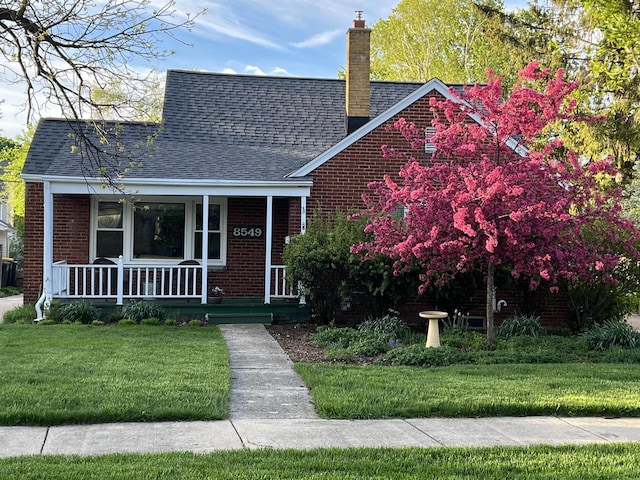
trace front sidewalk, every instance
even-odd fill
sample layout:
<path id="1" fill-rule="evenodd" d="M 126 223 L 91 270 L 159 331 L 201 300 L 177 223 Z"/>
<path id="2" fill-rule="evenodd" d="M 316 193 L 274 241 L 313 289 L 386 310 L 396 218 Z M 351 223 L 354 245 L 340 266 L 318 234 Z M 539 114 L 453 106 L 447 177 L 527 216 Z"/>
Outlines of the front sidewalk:
<path id="1" fill-rule="evenodd" d="M 552 445 L 622 442 L 640 442 L 640 418 L 574 418 L 541 416 L 537 417 L 510 417 L 445 419 L 441 418 L 372 420 L 274 419 L 245 419 L 197 422 L 124 423 L 46 427 L 0 427 L 0 457 L 46 454 L 81 455 L 99 455 L 119 452 L 134 453 L 150 453 L 188 451 L 202 453 L 224 450 L 267 448 L 292 449 L 367 447 L 427 447 L 454 446 L 458 447 Z"/>

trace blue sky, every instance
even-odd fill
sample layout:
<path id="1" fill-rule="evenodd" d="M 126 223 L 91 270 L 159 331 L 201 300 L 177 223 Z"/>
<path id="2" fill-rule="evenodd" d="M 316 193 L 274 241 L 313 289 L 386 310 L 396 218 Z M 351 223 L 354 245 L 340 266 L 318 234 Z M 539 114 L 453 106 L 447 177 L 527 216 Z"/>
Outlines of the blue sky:
<path id="1" fill-rule="evenodd" d="M 167 40 L 161 47 L 177 51 L 175 55 L 161 62 L 134 66 L 143 69 L 154 68 L 159 71 L 176 68 L 245 74 L 285 75 L 330 78 L 335 77 L 345 61 L 346 30 L 351 26 L 355 10 L 362 10 L 364 19 L 370 27 L 379 19 L 388 17 L 399 0 L 358 0 L 352 3 L 340 0 L 203 0 L 176 0 L 175 9 L 178 16 L 206 9 L 207 13 L 198 18 L 194 29 L 190 32 L 183 31 L 176 35 L 181 42 Z M 23 98 L 20 86 L 0 83 L 0 97 L 6 100 L 0 107 L 0 136 L 13 137 L 22 131 L 25 125 L 24 115 L 20 113 Z M 507 8 L 524 7 L 527 0 L 506 0 Z M 152 0 L 152 4 L 163 5 L 166 0 Z M 58 116 L 52 109 L 47 115 Z"/>

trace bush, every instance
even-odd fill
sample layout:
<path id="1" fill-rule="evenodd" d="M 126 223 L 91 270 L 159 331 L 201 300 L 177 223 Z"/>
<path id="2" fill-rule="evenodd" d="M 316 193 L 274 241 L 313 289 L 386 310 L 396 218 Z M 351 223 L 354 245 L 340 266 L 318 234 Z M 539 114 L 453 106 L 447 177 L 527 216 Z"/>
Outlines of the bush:
<path id="1" fill-rule="evenodd" d="M 283 251 L 283 261 L 286 265 L 288 280 L 291 285 L 304 284 L 307 302 L 312 310 L 315 321 L 320 324 L 332 324 L 343 303 L 357 295 L 371 314 L 378 315 L 398 306 L 410 295 L 414 295 L 417 289 L 417 271 L 394 275 L 393 262 L 388 256 L 376 255 L 367 258 L 351 252 L 351 247 L 369 240 L 370 236 L 364 232 L 366 218 L 352 220 L 343 212 L 338 211 L 328 217 L 318 210 L 310 221 L 305 234 L 293 237 Z"/>
<path id="2" fill-rule="evenodd" d="M 161 320 L 159 318 L 155 317 L 149 317 L 151 318 L 146 318 L 142 319 L 140 323 L 143 325 L 151 325 L 156 326 L 161 324 Z"/>
<path id="3" fill-rule="evenodd" d="M 410 333 L 410 329 L 402 319 L 392 315 L 385 315 L 385 316 L 375 319 L 366 320 L 358 326 L 358 331 L 365 333 L 371 333 L 381 335 L 388 341 L 393 340 L 398 340 L 406 338 Z"/>
<path id="4" fill-rule="evenodd" d="M 464 331 L 457 329 L 445 329 L 441 336 L 441 343 L 442 345 L 458 349 L 464 351 L 473 351 L 491 348 L 493 347 L 488 344 L 486 335 L 478 332 Z"/>
<path id="5" fill-rule="evenodd" d="M 312 343 L 321 348 L 338 347 L 346 348 L 360 337 L 360 335 L 358 331 L 352 328 L 326 328 L 320 327 L 317 332 L 312 337 Z"/>
<path id="6" fill-rule="evenodd" d="M 63 319 L 67 319 L 74 323 L 90 324 L 94 321 L 99 319 L 98 309 L 88 300 L 79 300 L 79 301 L 67 304 L 61 306 L 60 311 L 60 315 Z"/>
<path id="7" fill-rule="evenodd" d="M 540 322 L 540 318 L 535 316 L 520 315 L 505 319 L 495 330 L 496 337 L 509 338 L 519 336 L 527 336 L 536 337 L 544 335 L 545 331 Z"/>
<path id="8" fill-rule="evenodd" d="M 605 350 L 613 347 L 636 348 L 640 345 L 640 332 L 635 331 L 631 325 L 623 321 L 607 321 L 602 325 L 593 327 L 582 334 L 591 349 L 598 350 Z"/>
<path id="9" fill-rule="evenodd" d="M 395 341 L 382 333 L 377 333 L 370 331 L 361 331 L 350 328 L 321 328 L 312 338 L 312 343 L 324 349 L 325 358 L 336 360 L 348 360 L 358 355 L 373 356 L 388 351 L 391 347 L 391 343 L 395 343 Z"/>
<path id="10" fill-rule="evenodd" d="M 204 325 L 204 322 L 201 320 L 197 319 L 193 319 L 188 322 L 188 325 L 191 327 L 200 327 Z"/>
<path id="11" fill-rule="evenodd" d="M 167 326 L 175 326 L 178 324 L 177 320 L 173 318 L 169 318 L 164 321 L 164 325 Z"/>
<path id="12" fill-rule="evenodd" d="M 30 304 L 26 304 L 15 308 L 4 313 L 3 318 L 3 322 L 9 324 L 30 324 L 37 317 L 35 306 Z"/>
<path id="13" fill-rule="evenodd" d="M 387 353 L 381 362 L 390 365 L 398 365 L 428 367 L 439 367 L 462 363 L 468 363 L 468 357 L 464 354 L 453 348 L 449 347 L 428 348 L 423 345 L 410 345 L 412 346 L 393 349 Z"/>
<path id="14" fill-rule="evenodd" d="M 131 319 L 125 318 L 118 321 L 118 325 L 123 326 L 134 325 L 137 323 Z"/>
<path id="15" fill-rule="evenodd" d="M 136 301 L 134 300 L 124 305 L 122 308 L 121 314 L 123 318 L 127 318 L 132 320 L 136 323 L 141 323 L 142 319 L 153 318 L 157 318 L 161 320 L 164 318 L 164 313 L 162 307 L 152 302 L 144 301 Z"/>

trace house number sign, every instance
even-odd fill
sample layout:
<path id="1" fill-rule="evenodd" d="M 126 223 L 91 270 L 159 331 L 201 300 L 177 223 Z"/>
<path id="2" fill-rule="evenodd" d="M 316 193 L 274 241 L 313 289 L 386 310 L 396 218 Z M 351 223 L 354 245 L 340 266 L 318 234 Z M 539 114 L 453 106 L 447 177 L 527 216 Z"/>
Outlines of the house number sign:
<path id="1" fill-rule="evenodd" d="M 234 237 L 245 238 L 258 238 L 262 237 L 263 233 L 263 229 L 258 226 L 239 226 L 233 228 L 232 233 Z"/>

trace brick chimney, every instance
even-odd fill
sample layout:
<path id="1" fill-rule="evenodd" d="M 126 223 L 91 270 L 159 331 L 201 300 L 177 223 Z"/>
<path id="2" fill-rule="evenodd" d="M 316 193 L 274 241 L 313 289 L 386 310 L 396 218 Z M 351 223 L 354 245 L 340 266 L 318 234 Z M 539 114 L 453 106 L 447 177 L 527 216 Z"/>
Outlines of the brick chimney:
<path id="1" fill-rule="evenodd" d="M 353 22 L 353 26 L 347 32 L 346 92 L 346 122 L 347 134 L 351 133 L 369 121 L 370 111 L 370 36 L 371 30 L 365 26 L 365 22 L 362 18 L 362 11 L 356 11 L 356 18 Z"/>

